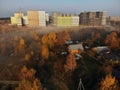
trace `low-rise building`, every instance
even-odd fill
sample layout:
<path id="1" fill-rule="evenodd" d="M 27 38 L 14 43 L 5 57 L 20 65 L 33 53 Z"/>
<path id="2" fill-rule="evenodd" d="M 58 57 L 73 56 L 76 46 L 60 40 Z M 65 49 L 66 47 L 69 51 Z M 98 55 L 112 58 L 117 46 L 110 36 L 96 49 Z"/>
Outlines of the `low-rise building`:
<path id="1" fill-rule="evenodd" d="M 68 47 L 69 53 L 74 54 L 80 53 L 84 51 L 83 45 L 80 43 L 81 44 L 77 44 L 69 45 Z"/>
<path id="2" fill-rule="evenodd" d="M 23 13 L 14 13 L 14 16 L 11 17 L 11 24 L 14 25 L 21 25 L 19 26 L 23 25 L 23 21 L 22 20 L 24 19 L 22 19 L 24 15 Z"/>

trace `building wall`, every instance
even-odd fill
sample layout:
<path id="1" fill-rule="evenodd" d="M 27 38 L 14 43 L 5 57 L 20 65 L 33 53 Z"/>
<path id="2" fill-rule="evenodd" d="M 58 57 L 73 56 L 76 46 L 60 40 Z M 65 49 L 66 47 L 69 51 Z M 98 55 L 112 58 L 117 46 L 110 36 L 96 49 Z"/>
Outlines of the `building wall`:
<path id="1" fill-rule="evenodd" d="M 106 12 L 104 11 L 102 12 L 82 12 L 79 17 L 80 17 L 80 24 L 85 25 L 106 25 Z"/>
<path id="2" fill-rule="evenodd" d="M 21 18 L 11 17 L 11 24 L 14 25 L 22 25 L 22 19 Z"/>
<path id="3" fill-rule="evenodd" d="M 28 18 L 28 25 L 30 26 L 37 27 L 42 26 L 46 26 L 45 13 L 45 11 L 29 11 L 27 12 Z"/>
<path id="4" fill-rule="evenodd" d="M 22 17 L 25 15 L 22 13 L 14 13 L 14 16 L 11 17 L 11 24 L 14 25 L 22 25 L 23 24 L 22 21 Z"/>
<path id="5" fill-rule="evenodd" d="M 79 16 L 72 16 L 72 26 L 79 26 Z"/>
<path id="6" fill-rule="evenodd" d="M 57 19 L 57 26 L 72 26 L 72 17 L 70 16 L 58 16 Z"/>
<path id="7" fill-rule="evenodd" d="M 52 12 L 52 17 L 51 15 L 52 23 L 53 25 L 57 25 L 57 17 L 62 15 L 61 14 L 60 12 Z"/>
<path id="8" fill-rule="evenodd" d="M 66 26 L 64 27 L 69 26 L 79 26 L 79 16 L 73 16 L 67 15 L 65 16 L 57 16 L 57 26 Z"/>
<path id="9" fill-rule="evenodd" d="M 23 21 L 23 25 L 28 25 L 28 17 L 27 16 L 23 16 L 22 21 L 23 19 L 22 23 Z"/>

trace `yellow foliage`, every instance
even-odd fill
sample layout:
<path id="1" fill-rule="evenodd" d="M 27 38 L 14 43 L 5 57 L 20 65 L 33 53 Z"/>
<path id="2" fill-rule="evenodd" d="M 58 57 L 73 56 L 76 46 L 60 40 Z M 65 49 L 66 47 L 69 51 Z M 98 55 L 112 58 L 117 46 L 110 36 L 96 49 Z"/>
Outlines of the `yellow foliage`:
<path id="1" fill-rule="evenodd" d="M 26 54 L 25 56 L 25 60 L 28 61 L 29 61 L 31 57 L 30 54 Z"/>
<path id="2" fill-rule="evenodd" d="M 47 46 L 43 45 L 42 48 L 42 56 L 44 59 L 48 59 L 49 55 L 49 51 Z"/>
<path id="3" fill-rule="evenodd" d="M 49 37 L 49 39 L 53 40 L 55 43 L 56 39 L 56 35 L 55 32 L 51 32 L 48 37 Z"/>
<path id="4" fill-rule="evenodd" d="M 19 45 L 20 44 L 21 45 L 25 45 L 25 40 L 22 38 L 21 37 Z"/>
<path id="5" fill-rule="evenodd" d="M 100 84 L 101 84 L 100 90 L 120 90 L 120 87 L 119 87 L 115 78 L 115 77 L 110 76 L 112 75 L 108 75 L 105 77 L 106 78 L 102 80 Z"/>
<path id="6" fill-rule="evenodd" d="M 49 36 L 45 35 L 42 37 L 42 44 L 43 44 L 47 45 L 48 43 L 48 37 Z"/>
<path id="7" fill-rule="evenodd" d="M 19 82 L 19 86 L 14 90 L 42 90 L 42 86 L 40 81 L 39 80 L 35 78 L 35 73 L 37 72 L 33 69 L 27 69 L 26 65 L 25 67 L 24 65 L 23 68 L 21 70 L 20 75 L 21 81 Z"/>

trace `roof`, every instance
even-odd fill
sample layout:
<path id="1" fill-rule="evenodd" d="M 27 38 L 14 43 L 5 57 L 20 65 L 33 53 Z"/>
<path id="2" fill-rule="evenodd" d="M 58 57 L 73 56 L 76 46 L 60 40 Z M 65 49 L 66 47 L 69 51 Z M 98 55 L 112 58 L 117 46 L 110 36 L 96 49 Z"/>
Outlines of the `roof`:
<path id="1" fill-rule="evenodd" d="M 84 49 L 81 43 L 79 44 L 68 45 L 70 46 L 68 47 L 72 50 L 78 50 L 79 49 L 84 50 Z"/>
<path id="2" fill-rule="evenodd" d="M 108 51 L 108 46 L 98 46 L 97 49 L 97 53 L 103 53 L 107 51 Z"/>

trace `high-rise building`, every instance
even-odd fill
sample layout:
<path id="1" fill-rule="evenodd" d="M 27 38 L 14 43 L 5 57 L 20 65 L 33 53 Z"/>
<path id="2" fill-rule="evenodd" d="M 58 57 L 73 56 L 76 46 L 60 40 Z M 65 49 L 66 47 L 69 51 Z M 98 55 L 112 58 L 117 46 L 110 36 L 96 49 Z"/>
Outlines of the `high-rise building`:
<path id="1" fill-rule="evenodd" d="M 80 13 L 79 18 L 80 16 L 80 24 L 85 25 L 106 25 L 106 11 L 101 11 L 103 12 L 97 11 L 99 12 L 84 12 Z"/>
<path id="2" fill-rule="evenodd" d="M 53 25 L 57 25 L 57 17 L 62 15 L 61 14 L 60 12 L 52 12 L 51 19 L 51 21 Z"/>
<path id="3" fill-rule="evenodd" d="M 28 25 L 34 27 L 46 26 L 46 16 L 45 11 L 29 11 L 27 12 L 28 18 Z"/>
<path id="4" fill-rule="evenodd" d="M 75 15 L 68 14 L 57 12 L 53 12 L 52 15 L 52 24 L 56 26 L 65 26 L 63 27 L 72 26 L 79 26 L 79 16 Z"/>

